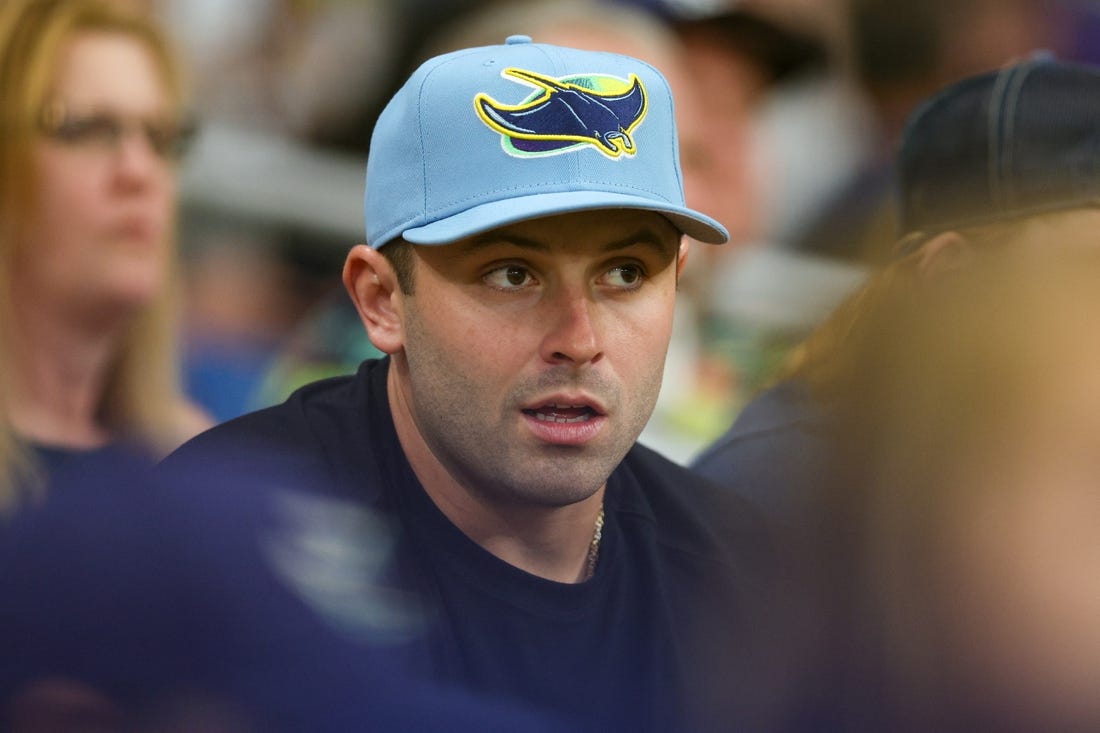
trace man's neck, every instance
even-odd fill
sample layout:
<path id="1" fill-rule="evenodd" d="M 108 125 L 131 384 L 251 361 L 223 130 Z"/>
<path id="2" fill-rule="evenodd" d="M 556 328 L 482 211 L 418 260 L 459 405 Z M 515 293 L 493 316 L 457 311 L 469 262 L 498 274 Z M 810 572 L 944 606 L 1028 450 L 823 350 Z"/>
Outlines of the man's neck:
<path id="1" fill-rule="evenodd" d="M 534 505 L 528 502 L 503 502 L 467 487 L 453 477 L 431 451 L 417 429 L 400 390 L 393 385 L 392 366 L 388 393 L 396 430 L 404 453 L 426 493 L 443 514 L 470 539 L 498 558 L 533 575 L 561 583 L 577 583 L 587 578 L 593 540 L 603 504 L 604 486 L 587 499 L 565 506 Z"/>
<path id="2" fill-rule="evenodd" d="M 540 507 L 500 506 L 481 501 L 478 496 L 461 487 L 429 482 L 420 479 L 425 491 L 445 516 L 473 541 L 498 558 L 533 575 L 561 583 L 578 583 L 587 577 L 589 555 L 602 505 L 604 489 L 582 501 L 565 507 Z"/>

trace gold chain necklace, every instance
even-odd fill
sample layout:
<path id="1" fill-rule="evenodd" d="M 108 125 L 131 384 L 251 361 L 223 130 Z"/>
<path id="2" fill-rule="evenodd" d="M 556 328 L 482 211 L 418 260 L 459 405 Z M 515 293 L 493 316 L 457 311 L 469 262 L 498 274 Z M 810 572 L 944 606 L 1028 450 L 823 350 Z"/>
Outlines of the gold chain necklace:
<path id="1" fill-rule="evenodd" d="M 588 551 L 586 565 L 586 571 L 583 580 L 586 581 L 593 577 L 598 559 L 605 517 L 604 507 L 602 503 L 595 522 L 593 536 Z"/>

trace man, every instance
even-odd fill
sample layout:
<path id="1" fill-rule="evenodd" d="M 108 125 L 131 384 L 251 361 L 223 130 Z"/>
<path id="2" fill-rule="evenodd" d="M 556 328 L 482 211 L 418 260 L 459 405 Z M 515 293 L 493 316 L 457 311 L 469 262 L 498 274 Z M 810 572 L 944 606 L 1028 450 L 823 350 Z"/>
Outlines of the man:
<path id="1" fill-rule="evenodd" d="M 684 206 L 669 86 L 654 68 L 628 57 L 539 44 L 515 35 L 502 45 L 449 53 L 422 64 L 386 107 L 373 133 L 365 193 L 367 242 L 350 250 L 342 277 L 372 342 L 389 357 L 364 363 L 357 374 L 307 385 L 285 403 L 221 425 L 187 444 L 162 465 L 162 474 L 175 483 L 209 483 L 211 466 L 252 486 L 280 486 L 292 497 L 283 532 L 263 534 L 274 575 L 326 622 L 387 647 L 389 662 L 427 680 L 550 714 L 572 730 L 674 730 L 731 725 L 766 698 L 748 680 L 768 678 L 767 667 L 749 651 L 770 553 L 757 524 L 739 503 L 635 442 L 656 401 L 671 328 L 676 285 L 688 254 L 682 235 L 717 244 L 728 238 L 722 225 Z M 324 532 L 347 521 L 352 513 L 365 519 L 347 532 Z M 348 594 L 370 571 L 367 595 Z"/>

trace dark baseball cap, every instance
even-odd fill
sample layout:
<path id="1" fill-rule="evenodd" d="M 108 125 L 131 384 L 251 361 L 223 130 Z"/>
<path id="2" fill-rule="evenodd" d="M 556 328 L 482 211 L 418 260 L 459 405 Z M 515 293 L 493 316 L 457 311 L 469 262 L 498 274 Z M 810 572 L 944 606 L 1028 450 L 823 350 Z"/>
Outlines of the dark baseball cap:
<path id="1" fill-rule="evenodd" d="M 898 155 L 899 233 L 907 250 L 936 233 L 1024 217 L 1057 210 L 1100 205 L 1100 67 L 1058 61 L 1048 54 L 1036 54 L 1027 60 L 952 84 L 931 98 L 909 118 Z"/>

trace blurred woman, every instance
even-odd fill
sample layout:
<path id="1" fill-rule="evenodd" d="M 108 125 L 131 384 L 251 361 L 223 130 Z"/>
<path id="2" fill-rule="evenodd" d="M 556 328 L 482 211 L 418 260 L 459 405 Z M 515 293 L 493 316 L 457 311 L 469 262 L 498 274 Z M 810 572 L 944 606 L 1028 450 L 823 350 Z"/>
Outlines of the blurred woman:
<path id="1" fill-rule="evenodd" d="M 1100 316 L 1100 252 L 1091 246 L 1051 253 L 1050 248 L 1065 243 L 1060 236 L 1043 251 L 1022 251 L 987 268 L 958 270 L 931 285 L 935 297 L 900 299 L 889 308 L 865 341 L 861 356 L 873 370 L 841 387 L 846 396 L 845 426 L 861 468 L 859 480 L 838 488 L 833 505 L 855 551 L 836 566 L 831 580 L 852 590 L 849 645 L 862 664 L 846 695 L 852 730 L 1005 731 L 1094 731 L 1100 728 L 1100 515 L 1100 349 L 1093 333 Z M 1076 241 L 1096 236 L 1094 224 Z"/>
<path id="2" fill-rule="evenodd" d="M 14 506 L 25 493 L 45 485 L 51 472 L 76 458 L 117 445 L 133 446 L 153 457 L 165 452 L 208 425 L 206 418 L 185 400 L 177 383 L 173 296 L 176 163 L 186 137 L 180 74 L 164 34 L 150 20 L 106 0 L 6 0 L 0 10 L 0 354 L 0 510 Z"/>

